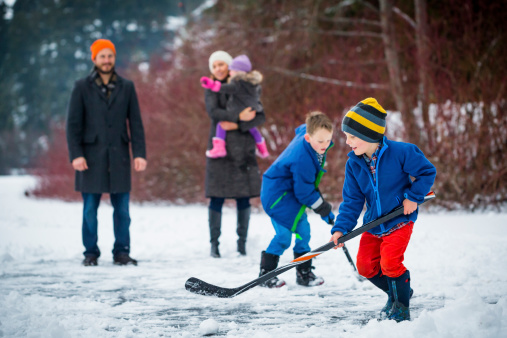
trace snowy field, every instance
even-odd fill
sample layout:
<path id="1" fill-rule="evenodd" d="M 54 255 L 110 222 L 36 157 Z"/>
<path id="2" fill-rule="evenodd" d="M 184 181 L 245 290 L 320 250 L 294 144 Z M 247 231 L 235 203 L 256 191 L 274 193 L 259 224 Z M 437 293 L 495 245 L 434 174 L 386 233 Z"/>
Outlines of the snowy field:
<path id="1" fill-rule="evenodd" d="M 222 299 L 191 294 L 183 288 L 188 277 L 196 277 L 220 286 L 238 287 L 258 276 L 260 254 L 274 234 L 268 218 L 263 212 L 252 214 L 246 258 L 236 254 L 235 210 L 225 208 L 220 249 L 222 259 L 209 258 L 209 236 L 207 224 L 207 207 L 131 204 L 131 256 L 139 260 L 139 266 L 114 266 L 110 252 L 113 242 L 111 205 L 103 203 L 99 210 L 99 244 L 102 254 L 97 267 L 82 267 L 81 220 L 82 204 L 30 198 L 22 193 L 34 184 L 33 178 L 20 176 L 0 176 L 0 337 L 197 337 L 207 334 L 232 337 L 457 337 L 507 337 L 507 213 L 421 213 L 404 261 L 411 272 L 414 295 L 411 302 L 412 321 L 397 324 L 391 321 L 378 322 L 375 318 L 387 297 L 368 283 L 356 279 L 342 251 L 330 250 L 315 259 L 316 273 L 327 281 L 321 287 L 307 288 L 295 285 L 295 271 L 291 270 L 281 275 L 288 285 L 278 291 L 257 287 L 231 299 Z M 310 221 L 313 225 L 311 246 L 315 248 L 329 241 L 329 227 L 311 212 Z M 357 251 L 358 238 L 346 243 L 353 257 Z M 290 262 L 292 253 L 288 251 L 281 258 L 281 265 Z"/>

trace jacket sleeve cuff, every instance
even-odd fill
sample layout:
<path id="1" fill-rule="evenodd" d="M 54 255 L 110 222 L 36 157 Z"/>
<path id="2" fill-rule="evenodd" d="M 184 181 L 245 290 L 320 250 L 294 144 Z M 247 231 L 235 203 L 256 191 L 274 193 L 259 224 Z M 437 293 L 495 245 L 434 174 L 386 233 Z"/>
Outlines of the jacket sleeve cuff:
<path id="1" fill-rule="evenodd" d="M 408 189 L 407 189 L 404 194 L 404 197 L 409 200 L 413 202 L 415 202 L 419 204 L 423 202 L 424 200 L 424 196 L 418 196 L 414 194 Z"/>
<path id="2" fill-rule="evenodd" d="M 82 150 L 79 150 L 77 149 L 69 153 L 69 158 L 71 164 L 75 158 L 84 157 L 84 154 Z"/>
<path id="3" fill-rule="evenodd" d="M 349 232 L 346 230 L 335 226 L 331 229 L 331 235 L 335 234 L 333 233 L 338 231 L 342 232 L 343 235 L 345 235 Z"/>
<path id="4" fill-rule="evenodd" d="M 322 197 L 319 197 L 318 200 L 311 205 L 310 208 L 314 210 L 320 206 L 321 206 L 324 201 Z"/>

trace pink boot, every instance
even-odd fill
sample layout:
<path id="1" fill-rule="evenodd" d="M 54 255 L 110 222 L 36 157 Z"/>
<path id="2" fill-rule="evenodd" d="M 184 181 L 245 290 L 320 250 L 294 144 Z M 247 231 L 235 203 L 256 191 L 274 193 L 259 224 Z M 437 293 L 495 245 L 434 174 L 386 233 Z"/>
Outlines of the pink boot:
<path id="1" fill-rule="evenodd" d="M 257 143 L 256 142 L 257 152 L 257 156 L 259 156 L 261 158 L 265 158 L 269 156 L 269 154 L 266 143 L 264 137 L 261 142 Z"/>
<path id="2" fill-rule="evenodd" d="M 206 151 L 206 156 L 210 158 L 219 158 L 224 157 L 227 155 L 226 148 L 225 149 L 226 144 L 225 140 L 223 140 L 215 137 L 212 139 L 213 147 L 211 150 Z"/>

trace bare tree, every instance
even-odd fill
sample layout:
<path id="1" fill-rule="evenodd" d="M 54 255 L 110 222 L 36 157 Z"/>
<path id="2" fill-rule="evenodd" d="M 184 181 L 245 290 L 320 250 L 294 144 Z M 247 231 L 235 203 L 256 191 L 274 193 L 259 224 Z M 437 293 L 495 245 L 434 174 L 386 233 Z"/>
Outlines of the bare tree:
<path id="1" fill-rule="evenodd" d="M 417 48 L 418 70 L 419 79 L 418 90 L 418 106 L 421 111 L 423 121 L 427 136 L 429 149 L 433 149 L 433 134 L 430 125 L 429 117 L 428 92 L 429 56 L 428 36 L 427 11 L 427 0 L 414 0 L 415 7 L 416 27 L 416 42 Z"/>
<path id="2" fill-rule="evenodd" d="M 403 87 L 402 74 L 397 49 L 394 25 L 393 5 L 391 0 L 380 0 L 380 17 L 382 30 L 383 34 L 384 50 L 389 76 L 391 86 L 391 90 L 396 106 L 397 110 L 401 112 L 402 119 L 405 126 L 406 136 L 410 142 L 418 143 L 419 137 L 419 132 L 417 129 L 414 114 L 410 111 L 410 106 L 407 101 L 407 97 Z"/>

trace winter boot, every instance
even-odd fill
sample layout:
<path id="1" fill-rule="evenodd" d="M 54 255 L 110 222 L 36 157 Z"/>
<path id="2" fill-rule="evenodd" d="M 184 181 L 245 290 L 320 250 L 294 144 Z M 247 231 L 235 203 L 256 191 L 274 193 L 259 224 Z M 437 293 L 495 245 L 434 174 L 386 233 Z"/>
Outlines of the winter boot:
<path id="1" fill-rule="evenodd" d="M 386 294 L 388 294 L 388 299 L 385 305 L 380 312 L 380 320 L 388 319 L 392 309 L 394 301 L 394 297 L 390 291 Z M 410 288 L 410 298 L 412 298 L 414 292 L 412 288 Z"/>
<path id="2" fill-rule="evenodd" d="M 113 261 L 115 265 L 133 265 L 137 266 L 138 261 L 130 257 L 128 253 L 118 253 L 113 257 Z"/>
<path id="3" fill-rule="evenodd" d="M 249 207 L 244 209 L 237 211 L 237 233 L 238 237 L 237 246 L 237 250 L 241 255 L 246 256 L 246 242 L 248 230 L 250 216 L 251 212 L 251 208 Z"/>
<path id="4" fill-rule="evenodd" d="M 265 158 L 269 156 L 269 154 L 266 143 L 264 138 L 262 138 L 262 141 L 258 143 L 256 143 L 257 150 L 256 154 L 261 158 Z"/>
<path id="5" fill-rule="evenodd" d="M 222 214 L 212 209 L 209 209 L 209 219 L 210 239 L 211 247 L 210 256 L 216 258 L 220 258 L 220 254 L 218 248 L 219 244 L 218 239 L 221 233 L 221 218 Z"/>
<path id="6" fill-rule="evenodd" d="M 393 295 L 393 302 L 392 307 L 388 315 L 388 319 L 393 320 L 397 322 L 408 320 L 410 320 L 409 301 L 412 293 L 410 286 L 410 275 L 408 269 L 400 276 L 396 278 L 387 277 L 390 290 Z"/>
<path id="7" fill-rule="evenodd" d="M 386 293 L 388 297 L 388 299 L 385 305 L 380 312 L 380 316 L 379 320 L 387 319 L 391 311 L 393 304 L 394 300 L 394 296 L 389 285 L 387 277 L 383 274 L 381 269 L 378 274 L 374 277 L 367 279 L 373 284 Z M 410 299 L 413 294 L 413 289 L 410 289 Z"/>
<path id="8" fill-rule="evenodd" d="M 226 146 L 226 141 L 215 137 L 212 140 L 213 148 L 210 150 L 206 151 L 206 156 L 210 158 L 221 158 L 226 156 L 227 155 Z"/>
<path id="9" fill-rule="evenodd" d="M 379 320 L 381 320 L 386 319 L 392 307 L 394 297 L 393 296 L 391 291 L 390 290 L 388 283 L 387 277 L 383 274 L 381 270 L 380 270 L 378 274 L 371 278 L 368 278 L 369 281 L 387 294 L 388 298 L 386 305 L 384 306 L 380 312 L 380 315 Z"/>
<path id="10" fill-rule="evenodd" d="M 261 256 L 260 272 L 259 277 L 263 276 L 271 271 L 276 269 L 279 261 L 279 256 L 267 253 L 264 251 L 262 251 Z M 285 281 L 278 279 L 276 276 L 260 284 L 260 286 L 271 288 L 279 288 L 285 285 Z"/>
<path id="11" fill-rule="evenodd" d="M 82 265 L 87 266 L 97 266 L 98 264 L 98 260 L 97 262 L 98 257 L 94 255 L 86 255 L 82 263 Z"/>
<path id="12" fill-rule="evenodd" d="M 321 277 L 317 277 L 311 270 L 315 268 L 312 265 L 312 259 L 309 260 L 296 266 L 296 274 L 297 276 L 296 283 L 303 286 L 316 286 L 324 284 L 324 279 Z M 294 257 L 295 259 L 307 253 L 294 253 Z"/>

